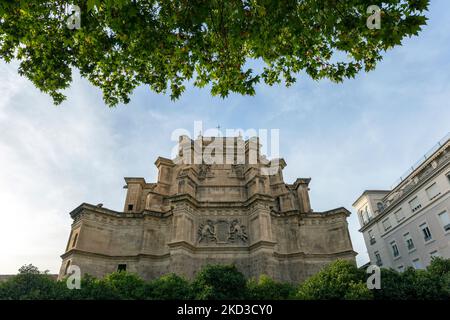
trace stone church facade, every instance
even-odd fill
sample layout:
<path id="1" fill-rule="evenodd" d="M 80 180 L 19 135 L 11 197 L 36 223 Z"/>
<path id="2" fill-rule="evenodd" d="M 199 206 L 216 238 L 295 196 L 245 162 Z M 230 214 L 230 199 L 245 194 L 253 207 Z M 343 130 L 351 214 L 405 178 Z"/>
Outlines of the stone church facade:
<path id="1" fill-rule="evenodd" d="M 284 183 L 282 171 L 286 164 L 283 159 L 267 160 L 265 156 L 260 154 L 260 145 L 257 139 L 244 140 L 240 137 L 226 138 L 217 137 L 213 138 L 200 137 L 194 140 L 181 136 L 178 156 L 174 159 L 158 158 L 155 163 L 158 169 L 158 179 L 156 183 L 147 183 L 144 178 L 125 178 L 127 193 L 123 212 L 114 211 L 99 205 L 82 204 L 70 213 L 73 222 L 66 250 L 62 257 L 62 262 L 59 278 L 64 277 L 70 265 L 79 266 L 82 273 L 100 277 L 120 269 L 137 273 L 145 279 L 152 279 L 171 272 L 191 278 L 205 264 L 234 264 L 248 277 L 256 277 L 264 273 L 275 279 L 296 283 L 305 279 L 318 271 L 325 265 L 338 258 L 354 261 L 356 254 L 353 250 L 346 220 L 350 212 L 343 207 L 323 212 L 315 212 L 311 209 L 309 197 L 309 178 L 299 178 L 292 184 Z"/>

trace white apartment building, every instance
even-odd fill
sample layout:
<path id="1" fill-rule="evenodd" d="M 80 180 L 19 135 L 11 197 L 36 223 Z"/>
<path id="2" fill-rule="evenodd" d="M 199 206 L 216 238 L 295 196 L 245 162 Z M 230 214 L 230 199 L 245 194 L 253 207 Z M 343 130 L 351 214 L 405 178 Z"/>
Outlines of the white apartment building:
<path id="1" fill-rule="evenodd" d="M 435 256 L 450 258 L 450 132 L 401 178 L 391 190 L 366 190 L 355 202 L 353 206 L 357 213 L 361 227 L 359 231 L 363 233 L 371 264 L 402 271 L 409 266 L 419 269 L 425 268 L 431 262 L 431 258 Z"/>

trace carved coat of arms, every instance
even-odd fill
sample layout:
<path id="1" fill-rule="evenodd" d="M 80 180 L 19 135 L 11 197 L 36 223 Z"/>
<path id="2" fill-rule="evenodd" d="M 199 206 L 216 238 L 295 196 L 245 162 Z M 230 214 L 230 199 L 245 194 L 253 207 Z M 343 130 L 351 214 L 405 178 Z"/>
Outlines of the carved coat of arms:
<path id="1" fill-rule="evenodd" d="M 231 221 L 220 219 L 222 220 L 208 220 L 205 222 L 200 224 L 198 231 L 198 242 L 207 244 L 211 243 L 222 244 L 243 243 L 247 243 L 248 239 L 245 226 L 240 223 L 238 219 L 235 219 Z"/>

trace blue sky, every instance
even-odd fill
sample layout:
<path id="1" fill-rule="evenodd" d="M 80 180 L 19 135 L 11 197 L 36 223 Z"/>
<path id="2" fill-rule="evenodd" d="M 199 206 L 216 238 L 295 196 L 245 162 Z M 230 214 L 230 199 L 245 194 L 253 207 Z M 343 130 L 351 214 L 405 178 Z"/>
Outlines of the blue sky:
<path id="1" fill-rule="evenodd" d="M 0 253 L 0 274 L 15 273 L 22 264 L 31 263 L 57 273 L 70 229 L 71 220 L 68 213 L 82 202 L 98 203 L 115 210 L 123 210 L 125 176 L 143 176 L 148 182 L 156 179 L 155 159 L 159 156 L 169 157 L 175 144 L 170 134 L 179 127 L 193 132 L 194 121 L 202 121 L 205 128 L 215 127 L 251 129 L 280 129 L 280 155 L 288 162 L 283 174 L 287 183 L 292 183 L 298 177 L 311 177 L 311 201 L 315 212 L 344 206 L 353 212 L 348 222 L 359 265 L 368 261 L 366 250 L 351 204 L 366 189 L 388 189 L 394 181 L 450 130 L 450 18 L 450 1 L 436 0 L 431 4 L 428 24 L 419 37 L 405 40 L 402 46 L 387 52 L 375 71 L 358 75 L 355 79 L 336 84 L 326 81 L 314 82 L 302 74 L 293 87 L 259 85 L 255 97 L 232 95 L 226 99 L 211 97 L 208 90 L 189 87 L 179 101 L 172 102 L 168 96 L 158 95 L 143 87 L 136 90 L 129 104 L 110 109 L 104 105 L 100 91 L 76 75 L 67 93 L 68 99 L 60 107 L 53 106 L 51 99 L 34 88 L 28 80 L 17 75 L 17 65 L 0 62 Z"/>

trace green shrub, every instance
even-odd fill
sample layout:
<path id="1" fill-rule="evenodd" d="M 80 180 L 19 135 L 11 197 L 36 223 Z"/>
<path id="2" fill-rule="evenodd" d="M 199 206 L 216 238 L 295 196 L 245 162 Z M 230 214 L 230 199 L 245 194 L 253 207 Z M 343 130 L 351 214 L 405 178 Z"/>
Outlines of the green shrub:
<path id="1" fill-rule="evenodd" d="M 295 286 L 288 283 L 278 282 L 272 279 L 266 275 L 261 275 L 258 280 L 254 279 L 250 279 L 247 283 L 248 299 L 257 300 L 274 300 L 293 299 L 295 295 L 296 290 Z"/>
<path id="2" fill-rule="evenodd" d="M 247 295 L 246 279 L 242 273 L 237 270 L 236 266 L 232 265 L 206 265 L 196 276 L 192 284 L 194 296 L 195 299 L 203 300 L 244 299 Z"/>
<path id="3" fill-rule="evenodd" d="M 391 269 L 381 269 L 381 290 L 374 290 L 374 298 L 381 300 L 433 300 L 450 299 L 450 259 L 434 258 L 426 270 L 416 270 L 411 267 L 400 273 Z"/>
<path id="4" fill-rule="evenodd" d="M 191 285 L 187 280 L 175 274 L 167 274 L 149 283 L 150 290 L 150 294 L 147 298 L 158 300 L 186 300 L 192 298 L 192 294 Z"/>
<path id="5" fill-rule="evenodd" d="M 176 274 L 168 274 L 149 282 L 145 282 L 138 275 L 127 272 L 116 272 L 99 279 L 85 274 L 81 280 L 81 289 L 68 290 L 65 280 L 57 282 L 45 272 L 40 271 L 32 265 L 23 266 L 17 275 L 0 284 L 0 300 L 50 300 L 54 299 L 99 300 L 140 299 L 172 300 L 201 299 L 209 300 L 232 299 L 274 300 L 279 299 L 348 299 L 353 300 L 364 299 L 391 300 L 435 300 L 450 299 L 450 259 L 435 258 L 425 270 L 416 270 L 409 268 L 401 273 L 391 269 L 381 269 L 381 290 L 369 290 L 366 284 L 367 274 L 348 261 L 338 260 L 332 263 L 297 287 L 290 284 L 275 281 L 265 275 L 246 281 L 244 276 L 235 266 L 225 265 L 210 265 L 203 268 L 196 276 L 192 283 Z"/>
<path id="6" fill-rule="evenodd" d="M 118 297 L 118 299 L 128 300 L 129 299 L 144 299 L 146 295 L 147 283 L 137 275 L 133 273 L 122 271 L 109 274 L 100 281 L 111 293 L 112 291 L 112 296 Z"/>
<path id="7" fill-rule="evenodd" d="M 308 279 L 302 284 L 300 285 L 296 296 L 300 299 L 307 300 L 335 300 L 350 299 L 354 300 L 365 299 L 372 299 L 372 294 L 366 285 L 366 275 L 364 271 L 357 268 L 353 263 L 343 260 L 338 260 L 328 265 L 322 270 Z"/>
<path id="8" fill-rule="evenodd" d="M 57 299 L 59 295 L 58 287 L 54 279 L 53 279 L 48 275 L 48 271 L 40 272 L 37 267 L 30 264 L 24 266 L 19 269 L 19 274 L 9 279 L 0 285 L 0 299 L 5 300 L 42 300 Z"/>

